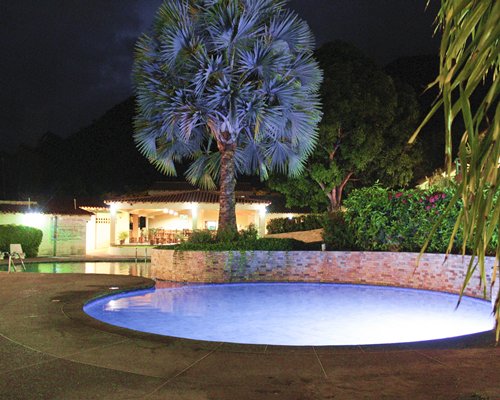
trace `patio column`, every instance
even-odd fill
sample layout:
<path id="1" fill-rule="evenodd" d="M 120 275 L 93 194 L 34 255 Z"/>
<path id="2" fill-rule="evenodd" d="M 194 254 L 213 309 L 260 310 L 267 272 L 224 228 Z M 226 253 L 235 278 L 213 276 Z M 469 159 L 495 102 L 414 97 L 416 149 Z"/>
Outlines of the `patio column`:
<path id="1" fill-rule="evenodd" d="M 192 229 L 193 231 L 198 229 L 198 203 L 192 203 L 191 206 L 192 227 Z"/>
<path id="2" fill-rule="evenodd" d="M 262 237 L 265 235 L 266 231 L 266 223 L 265 225 L 266 217 L 266 205 L 261 205 L 259 206 L 258 215 L 259 215 L 258 230 L 259 236 Z"/>
<path id="3" fill-rule="evenodd" d="M 139 235 L 139 216 L 136 214 L 132 214 L 132 228 L 131 237 L 135 238 L 136 241 L 138 241 Z"/>
<path id="4" fill-rule="evenodd" d="M 110 245 L 115 245 L 116 243 L 116 218 L 117 212 L 115 204 L 111 204 L 110 209 Z"/>

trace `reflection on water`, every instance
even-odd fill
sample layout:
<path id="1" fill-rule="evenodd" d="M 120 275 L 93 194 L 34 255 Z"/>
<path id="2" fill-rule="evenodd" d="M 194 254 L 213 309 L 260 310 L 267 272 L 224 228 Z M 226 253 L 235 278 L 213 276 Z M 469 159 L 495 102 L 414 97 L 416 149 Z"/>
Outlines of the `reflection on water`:
<path id="1" fill-rule="evenodd" d="M 50 262 L 48 263 L 33 263 L 25 264 L 26 268 L 26 272 L 45 273 L 81 273 L 104 274 L 129 275 L 151 278 L 150 267 L 150 263 L 137 262 Z M 7 271 L 8 267 L 7 265 L 0 265 L 0 271 Z"/>
<path id="2" fill-rule="evenodd" d="M 385 287 L 329 284 L 260 284 L 184 285 L 178 288 L 149 290 L 120 294 L 97 300 L 87 305 L 84 310 L 93 317 L 108 323 L 136 330 L 160 334 L 194 339 L 255 344 L 311 345 L 344 345 L 410 342 L 451 337 L 491 330 L 494 325 L 489 302 L 465 297 L 456 311 L 457 296 L 435 292 Z"/>
<path id="3" fill-rule="evenodd" d="M 140 296 L 134 291 L 135 296 L 122 296 L 118 295 L 108 302 L 103 305 L 104 310 L 113 312 L 125 310 L 128 312 L 138 312 L 150 310 L 154 310 L 159 313 L 164 313 L 179 314 L 185 316 L 201 316 L 206 315 L 207 309 L 207 305 L 204 293 L 201 291 L 191 291 L 192 287 L 182 287 L 177 290 L 153 290 L 155 289 L 140 291 Z M 188 292 L 184 291 L 188 288 Z"/>

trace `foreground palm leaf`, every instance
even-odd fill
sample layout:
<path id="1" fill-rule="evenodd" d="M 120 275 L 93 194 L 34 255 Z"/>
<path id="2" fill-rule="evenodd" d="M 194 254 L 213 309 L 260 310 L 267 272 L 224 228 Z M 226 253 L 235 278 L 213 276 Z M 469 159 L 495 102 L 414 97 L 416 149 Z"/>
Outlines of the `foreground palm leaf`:
<path id="1" fill-rule="evenodd" d="M 449 174 L 452 166 L 452 138 L 457 136 L 453 131 L 459 124 L 453 124 L 460 119 L 464 129 L 461 136 L 458 155 L 461 173 L 457 194 L 450 207 L 461 199 L 463 203 L 463 209 L 456 222 L 456 231 L 461 224 L 464 234 L 462 247 L 464 254 L 467 243 L 471 245 L 473 252 L 462 291 L 468 284 L 474 272 L 478 269 L 484 286 L 485 296 L 487 291 L 486 283 L 485 256 L 493 235 L 498 235 L 500 220 L 500 176 L 499 172 L 500 160 L 500 105 L 498 100 L 500 93 L 500 85 L 498 79 L 500 68 L 500 2 L 496 0 L 442 0 L 437 22 L 442 31 L 442 38 L 440 52 L 440 73 L 433 85 L 439 85 L 440 95 L 435 105 L 422 124 L 422 127 L 442 106 L 444 109 L 446 134 L 446 161 Z M 494 311 L 497 323 L 496 334 L 497 342 L 500 335 L 500 294 L 493 289 L 498 276 L 500 249 L 500 240 L 496 250 L 494 269 L 492 273 L 491 294 L 496 301 Z M 450 249 L 455 237 L 450 237 Z M 418 129 L 411 140 L 418 134 Z"/>
<path id="2" fill-rule="evenodd" d="M 312 57 L 314 40 L 308 26 L 293 13 L 284 8 L 285 0 L 168 0 L 158 10 L 152 35 L 143 35 L 137 43 L 134 70 L 138 110 L 135 125 L 135 138 L 138 148 L 159 170 L 168 175 L 176 175 L 175 163 L 187 159 L 193 161 L 186 173 L 187 181 L 212 189 L 220 183 L 219 230 L 236 231 L 234 190 L 237 174 L 257 174 L 265 180 L 270 170 L 277 170 L 293 175 L 302 171 L 306 158 L 312 153 L 317 137 L 316 128 L 321 116 L 318 95 L 322 72 Z"/>

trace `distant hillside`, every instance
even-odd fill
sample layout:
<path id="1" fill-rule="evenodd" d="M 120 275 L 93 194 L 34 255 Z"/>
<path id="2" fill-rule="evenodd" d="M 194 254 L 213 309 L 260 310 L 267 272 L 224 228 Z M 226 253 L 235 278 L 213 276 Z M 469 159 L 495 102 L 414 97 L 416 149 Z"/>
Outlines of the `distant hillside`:
<path id="1" fill-rule="evenodd" d="M 21 146 L 15 155 L 5 155 L 9 161 L 3 163 L 5 167 L 1 173 L 10 177 L 3 189 L 2 197 L 21 198 L 39 196 L 49 197 L 62 195 L 79 196 L 94 196 L 109 193 L 123 193 L 133 190 L 139 190 L 149 187 L 152 182 L 164 179 L 137 150 L 133 140 L 134 99 L 130 98 L 115 106 L 87 127 L 64 139 L 50 132 L 46 132 L 35 147 Z"/>

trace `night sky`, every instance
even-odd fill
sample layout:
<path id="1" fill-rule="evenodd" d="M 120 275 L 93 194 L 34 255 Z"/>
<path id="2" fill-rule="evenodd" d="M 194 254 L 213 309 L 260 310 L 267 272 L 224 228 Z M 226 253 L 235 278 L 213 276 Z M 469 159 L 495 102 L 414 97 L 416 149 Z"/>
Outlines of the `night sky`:
<path id="1" fill-rule="evenodd" d="M 21 143 L 35 145 L 39 137 L 47 131 L 66 136 L 89 124 L 110 108 L 132 94 L 131 77 L 134 45 L 138 36 L 148 29 L 161 0 L 0 0 L 0 122 L 1 150 L 13 151 Z M 430 8 L 425 12 L 426 0 L 291 0 L 290 4 L 309 24 L 316 36 L 318 44 L 337 39 L 351 42 L 383 66 L 397 57 L 436 53 L 439 41 L 434 37 L 432 24 L 436 13 L 438 0 L 432 0 Z"/>

